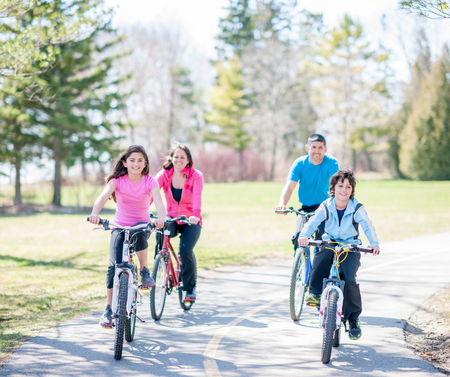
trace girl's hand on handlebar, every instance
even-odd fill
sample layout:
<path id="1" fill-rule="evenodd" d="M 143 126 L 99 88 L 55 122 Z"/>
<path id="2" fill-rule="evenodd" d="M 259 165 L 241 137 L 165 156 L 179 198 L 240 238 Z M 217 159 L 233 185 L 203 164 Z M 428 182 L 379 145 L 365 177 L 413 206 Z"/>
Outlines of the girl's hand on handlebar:
<path id="1" fill-rule="evenodd" d="M 308 238 L 304 237 L 298 237 L 298 242 L 299 246 L 307 247 L 309 244 Z"/>
<path id="2" fill-rule="evenodd" d="M 369 245 L 368 247 L 372 249 L 373 251 L 373 256 L 379 255 L 380 251 L 380 248 L 376 246 L 373 246 Z"/>
<path id="3" fill-rule="evenodd" d="M 154 219 L 154 223 L 156 226 L 156 228 L 163 228 L 164 226 L 165 220 L 162 218 L 156 218 L 158 219 Z"/>
<path id="4" fill-rule="evenodd" d="M 197 223 L 201 220 L 198 217 L 194 216 L 190 216 L 189 218 L 189 222 L 191 222 L 193 224 L 199 224 Z"/>
<path id="5" fill-rule="evenodd" d="M 98 225 L 100 222 L 100 217 L 99 215 L 91 214 L 89 217 L 89 221 L 90 223 Z"/>

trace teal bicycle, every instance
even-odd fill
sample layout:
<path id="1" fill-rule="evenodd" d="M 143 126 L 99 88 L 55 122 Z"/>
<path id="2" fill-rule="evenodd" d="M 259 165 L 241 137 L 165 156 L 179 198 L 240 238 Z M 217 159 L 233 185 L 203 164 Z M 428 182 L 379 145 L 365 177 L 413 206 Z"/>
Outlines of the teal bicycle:
<path id="1" fill-rule="evenodd" d="M 353 244 L 343 245 L 338 244 L 334 249 L 329 248 L 335 252 L 329 278 L 323 279 L 323 286 L 320 303 L 319 316 L 319 323 L 323 330 L 323 337 L 321 353 L 321 361 L 325 364 L 330 362 L 332 347 L 338 347 L 340 344 L 341 328 L 341 320 L 344 297 L 343 293 L 344 289 L 345 281 L 340 279 L 340 275 L 339 266 L 345 259 L 349 252 L 356 252 L 373 253 L 372 249 Z M 310 240 L 308 245 L 319 247 L 325 242 L 322 241 L 314 241 Z"/>

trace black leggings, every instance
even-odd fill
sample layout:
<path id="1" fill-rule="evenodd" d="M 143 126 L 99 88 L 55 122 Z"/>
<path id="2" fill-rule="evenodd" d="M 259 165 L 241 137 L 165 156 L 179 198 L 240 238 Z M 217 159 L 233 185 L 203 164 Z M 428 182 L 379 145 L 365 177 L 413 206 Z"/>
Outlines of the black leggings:
<path id="1" fill-rule="evenodd" d="M 182 269 L 183 290 L 191 294 L 196 285 L 196 269 L 194 257 L 194 248 L 200 236 L 201 230 L 201 226 L 197 224 L 195 225 L 178 224 L 175 222 L 171 222 L 170 229 L 171 233 L 169 237 L 171 238 L 175 237 L 179 233 L 181 233 L 180 248 L 180 255 L 183 268 Z M 162 247 L 163 241 L 163 235 L 158 233 L 157 236 L 157 243 L 155 251 L 155 255 Z"/>
<path id="2" fill-rule="evenodd" d="M 349 252 L 346 258 L 340 265 L 340 278 L 345 281 L 344 289 L 343 320 L 353 320 L 358 318 L 362 311 L 362 304 L 359 286 L 356 281 L 356 273 L 359 268 L 361 256 L 359 252 Z M 323 285 L 323 279 L 329 277 L 330 270 L 332 265 L 334 254 L 333 250 L 326 249 L 326 247 L 334 248 L 335 244 L 324 244 L 314 256 L 311 277 L 310 293 L 321 294 Z"/>

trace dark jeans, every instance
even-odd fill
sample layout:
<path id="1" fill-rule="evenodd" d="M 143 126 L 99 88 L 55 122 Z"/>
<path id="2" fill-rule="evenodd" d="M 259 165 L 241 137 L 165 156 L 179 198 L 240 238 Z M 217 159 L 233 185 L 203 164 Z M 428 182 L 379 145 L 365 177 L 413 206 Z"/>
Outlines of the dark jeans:
<path id="1" fill-rule="evenodd" d="M 343 320 L 350 320 L 357 319 L 360 315 L 362 311 L 362 307 L 361 296 L 359 286 L 356 281 L 356 274 L 359 268 L 361 256 L 359 252 L 349 252 L 346 258 L 340 265 L 340 278 L 345 281 L 344 289 Z M 334 255 L 334 251 L 324 248 L 327 246 L 334 248 L 335 244 L 326 244 L 321 247 L 318 253 L 315 254 L 313 262 L 311 277 L 310 293 L 321 294 L 324 278 L 328 278 L 332 264 Z"/>
<path id="2" fill-rule="evenodd" d="M 123 243 L 125 236 L 125 232 L 120 229 L 114 229 L 111 233 L 110 249 L 109 256 L 109 264 L 107 272 L 106 284 L 109 289 L 113 288 L 113 281 L 115 273 L 115 262 L 120 263 L 122 262 Z M 130 242 L 134 242 L 134 248 L 135 252 L 147 249 L 148 247 L 148 240 L 150 236 L 150 233 L 143 232 L 139 230 L 130 231 Z"/>
<path id="3" fill-rule="evenodd" d="M 182 265 L 182 272 L 183 290 L 191 294 L 196 285 L 196 268 L 194 256 L 194 248 L 200 236 L 201 230 L 201 225 L 194 225 L 178 224 L 174 221 L 170 226 L 171 233 L 169 237 L 171 238 L 175 237 L 179 233 L 181 233 L 180 246 L 180 254 Z M 162 248 L 163 240 L 163 234 L 157 234 L 157 240 L 156 251 L 158 251 Z"/>

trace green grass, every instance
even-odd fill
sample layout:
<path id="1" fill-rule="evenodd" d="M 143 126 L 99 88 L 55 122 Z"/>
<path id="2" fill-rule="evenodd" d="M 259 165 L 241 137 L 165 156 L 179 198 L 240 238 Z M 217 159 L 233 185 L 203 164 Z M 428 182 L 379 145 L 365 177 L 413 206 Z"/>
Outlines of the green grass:
<path id="1" fill-rule="evenodd" d="M 92 225 L 86 222 L 85 215 L 54 215 L 46 213 L 37 215 L 0 217 L 0 225 L 3 246 L 0 252 L 0 262 L 3 266 L 0 287 L 0 363 L 5 361 L 14 348 L 29 337 L 46 328 L 68 319 L 103 307 L 105 295 L 105 274 L 108 261 L 109 233 L 101 231 L 92 232 Z M 250 259 L 276 253 L 289 258 L 293 252 L 290 238 L 294 231 L 295 219 L 293 215 L 283 216 L 275 215 L 273 211 L 283 187 L 283 183 L 224 183 L 205 185 L 203 204 L 204 226 L 196 251 L 199 268 L 208 268 L 220 265 L 244 263 Z M 439 232 L 450 231 L 450 195 L 450 182 L 375 181 L 358 183 L 356 197 L 364 204 L 378 232 L 382 248 L 384 242 Z M 89 198 L 91 204 L 102 188 L 85 186 L 82 206 L 87 206 Z M 76 190 L 72 187 L 63 190 L 63 204 L 76 205 Z M 48 190 L 41 189 L 40 198 L 51 196 Z M 151 255 L 154 246 L 154 235 L 149 246 Z M 295 206 L 296 201 L 295 194 L 290 203 Z M 113 214 L 103 216 L 112 220 Z M 6 192 L 3 185 L 0 192 Z"/>

